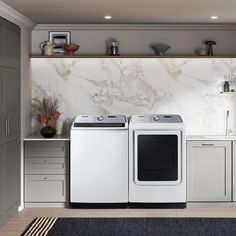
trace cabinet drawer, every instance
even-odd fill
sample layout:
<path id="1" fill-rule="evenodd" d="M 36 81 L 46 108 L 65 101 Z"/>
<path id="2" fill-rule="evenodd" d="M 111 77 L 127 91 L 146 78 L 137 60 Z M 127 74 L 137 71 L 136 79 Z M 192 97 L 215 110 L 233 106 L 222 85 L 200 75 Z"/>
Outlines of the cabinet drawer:
<path id="1" fill-rule="evenodd" d="M 68 165 L 69 159 L 67 158 L 25 158 L 25 174 L 67 174 L 68 172 Z"/>
<path id="2" fill-rule="evenodd" d="M 69 155 L 69 144 L 68 142 L 58 141 L 42 141 L 38 142 L 32 141 L 33 142 L 28 141 L 26 142 L 25 143 L 25 157 L 32 157 L 30 158 L 39 157 L 54 157 L 58 158 L 63 157 L 68 157 Z"/>
<path id="3" fill-rule="evenodd" d="M 68 187 L 67 181 L 68 181 L 67 175 L 25 175 L 25 202 L 66 202 L 66 200 L 68 193 L 67 189 Z"/>

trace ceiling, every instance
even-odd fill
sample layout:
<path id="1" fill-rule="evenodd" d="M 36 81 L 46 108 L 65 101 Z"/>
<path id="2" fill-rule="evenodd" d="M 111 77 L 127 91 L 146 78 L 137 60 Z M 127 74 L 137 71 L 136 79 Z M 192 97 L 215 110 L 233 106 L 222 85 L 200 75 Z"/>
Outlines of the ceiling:
<path id="1" fill-rule="evenodd" d="M 236 23 L 236 16 L 235 12 L 236 8 L 236 0 L 65 0 L 42 0 L 38 1 L 32 0 L 1 0 L 33 21 L 38 24 L 101 24 L 106 23 L 113 24 L 139 24 L 182 23 Z M 218 15 L 219 19 L 213 21 L 209 17 L 213 15 Z M 112 15 L 113 19 L 109 20 L 102 18 L 106 15 Z"/>

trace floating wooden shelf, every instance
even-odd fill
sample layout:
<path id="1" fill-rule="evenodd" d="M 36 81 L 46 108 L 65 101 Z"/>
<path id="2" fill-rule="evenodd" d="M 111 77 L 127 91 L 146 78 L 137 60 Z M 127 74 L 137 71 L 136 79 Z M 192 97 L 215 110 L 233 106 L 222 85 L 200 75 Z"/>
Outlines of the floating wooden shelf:
<path id="1" fill-rule="evenodd" d="M 232 93 L 236 94 L 236 91 L 223 92 L 223 91 L 219 93 L 224 94 L 234 94 Z"/>
<path id="2" fill-rule="evenodd" d="M 74 56 L 68 55 L 57 55 L 47 56 L 34 54 L 29 56 L 31 57 L 29 58 L 163 58 L 161 59 L 170 58 L 195 58 L 199 59 L 208 58 L 235 58 L 236 60 L 236 55 L 225 55 L 211 56 L 207 56 L 181 55 L 168 55 L 164 56 L 148 55 L 122 55 L 118 56 L 100 55 L 89 55 L 91 54 L 85 55 L 72 55 Z"/>

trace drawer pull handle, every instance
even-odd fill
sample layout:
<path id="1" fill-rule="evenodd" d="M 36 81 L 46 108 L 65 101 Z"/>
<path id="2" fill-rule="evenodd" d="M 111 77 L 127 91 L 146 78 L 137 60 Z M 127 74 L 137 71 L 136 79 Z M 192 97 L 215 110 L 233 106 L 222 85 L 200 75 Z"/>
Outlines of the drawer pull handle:
<path id="1" fill-rule="evenodd" d="M 210 143 L 205 143 L 200 145 L 204 146 L 214 146 L 216 144 Z"/>
<path id="2" fill-rule="evenodd" d="M 44 163 L 47 163 L 47 160 L 44 160 Z"/>
<path id="3" fill-rule="evenodd" d="M 44 176 L 44 180 L 47 180 L 46 176 L 45 178 Z"/>

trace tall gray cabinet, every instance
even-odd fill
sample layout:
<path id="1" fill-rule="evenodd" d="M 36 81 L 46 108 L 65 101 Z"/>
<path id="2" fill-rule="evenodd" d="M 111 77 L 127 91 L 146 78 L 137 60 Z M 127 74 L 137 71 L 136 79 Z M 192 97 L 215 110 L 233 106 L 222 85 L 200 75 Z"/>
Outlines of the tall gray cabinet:
<path id="1" fill-rule="evenodd" d="M 0 17 L 0 124 L 1 122 L 0 129 L 0 225 L 6 221 L 16 212 L 18 207 L 20 204 L 20 28 L 16 25 Z"/>

